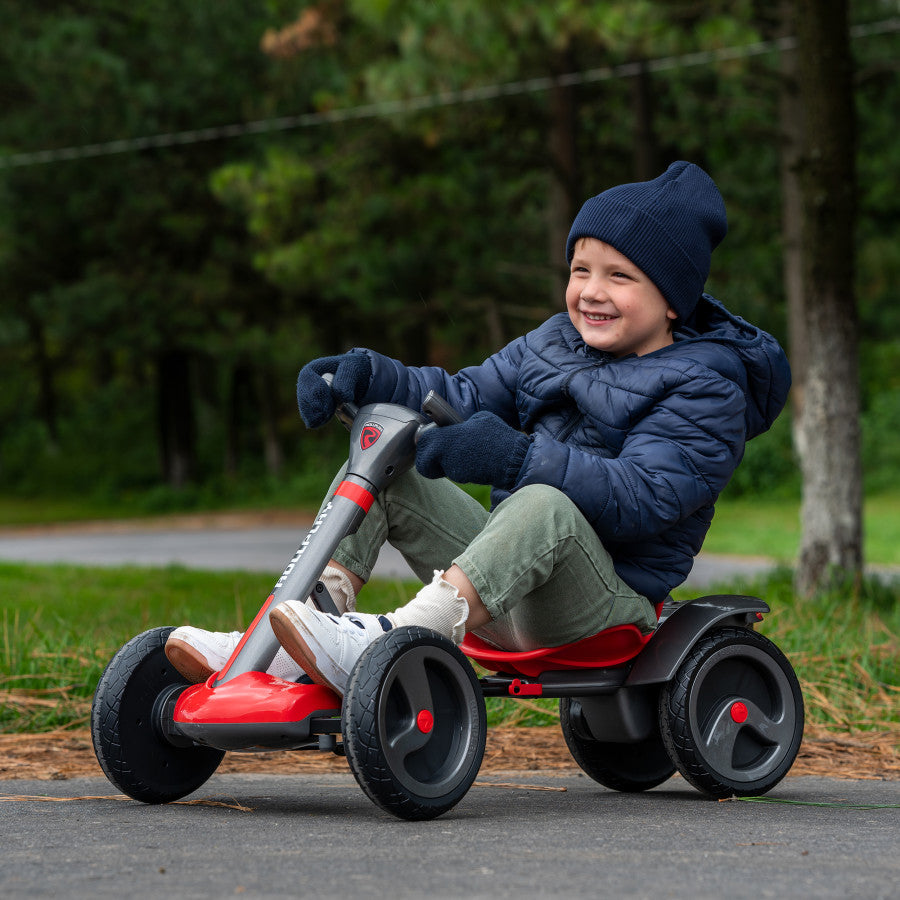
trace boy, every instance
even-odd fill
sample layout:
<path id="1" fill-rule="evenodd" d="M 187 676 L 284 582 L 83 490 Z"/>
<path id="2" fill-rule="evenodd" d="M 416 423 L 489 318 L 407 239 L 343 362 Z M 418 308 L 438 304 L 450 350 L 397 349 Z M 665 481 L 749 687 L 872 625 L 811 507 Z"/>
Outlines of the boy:
<path id="1" fill-rule="evenodd" d="M 322 578 L 345 615 L 328 616 L 297 600 L 279 603 L 269 616 L 282 647 L 270 671 L 289 677 L 303 674 L 342 693 L 356 661 L 370 643 L 392 627 L 423 624 L 458 642 L 469 629 L 501 648 L 523 649 L 564 644 L 628 621 L 649 632 L 655 625 L 654 605 L 686 578 L 712 519 L 714 503 L 742 457 L 746 440 L 768 429 L 784 405 L 791 378 L 785 355 L 773 337 L 733 315 L 703 291 L 712 252 L 727 232 L 725 208 L 716 185 L 700 167 L 679 161 L 653 181 L 616 186 L 587 201 L 575 219 L 565 249 L 570 268 L 565 311 L 481 363 L 452 376 L 437 367 L 412 368 L 366 349 L 311 362 L 301 371 L 297 387 L 299 411 L 309 428 L 326 423 L 340 400 L 396 402 L 417 409 L 430 388 L 439 391 L 466 421 L 422 433 L 414 468 L 382 492 L 358 531 L 343 541 Z M 355 599 L 386 539 L 401 551 L 425 585 L 409 603 L 385 615 L 355 614 Z M 208 673 L 221 667 L 239 637 L 180 628 L 171 635 L 166 653 L 181 672 Z M 489 484 L 493 488 L 490 514 L 452 482 Z M 326 371 L 335 374 L 330 390 L 319 376 Z"/>

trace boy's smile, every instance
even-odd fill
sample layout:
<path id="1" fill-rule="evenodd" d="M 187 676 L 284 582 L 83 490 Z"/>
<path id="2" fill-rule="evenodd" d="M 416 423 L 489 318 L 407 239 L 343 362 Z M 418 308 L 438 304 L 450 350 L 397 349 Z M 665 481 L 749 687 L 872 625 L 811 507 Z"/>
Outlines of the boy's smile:
<path id="1" fill-rule="evenodd" d="M 569 283 L 566 292 L 566 303 L 571 320 L 588 346 L 608 352 L 617 357 L 633 354 L 643 355 L 668 345 L 673 341 L 671 327 L 677 316 L 654 283 L 626 257 L 609 245 L 594 238 L 585 237 L 577 242 L 571 263 Z"/>

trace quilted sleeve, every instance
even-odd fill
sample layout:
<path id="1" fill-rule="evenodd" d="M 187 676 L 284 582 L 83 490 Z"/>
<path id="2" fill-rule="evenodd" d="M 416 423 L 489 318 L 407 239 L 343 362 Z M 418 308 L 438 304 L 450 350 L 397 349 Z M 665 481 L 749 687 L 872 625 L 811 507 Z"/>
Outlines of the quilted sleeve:
<path id="1" fill-rule="evenodd" d="M 564 492 L 576 503 L 602 538 L 617 541 L 632 541 L 657 536 L 715 500 L 730 479 L 743 454 L 745 439 L 745 398 L 738 385 L 711 372 L 705 377 L 687 379 L 650 407 L 648 413 L 631 426 L 619 452 L 613 457 L 602 455 L 598 448 L 579 447 L 536 434 L 515 487 L 531 483 L 546 483 Z"/>
<path id="2" fill-rule="evenodd" d="M 491 411 L 513 427 L 519 428 L 515 391 L 518 373 L 523 351 L 523 339 L 517 339 L 479 365 L 465 368 L 453 376 L 440 367 L 412 367 L 371 350 L 366 350 L 372 364 L 372 380 L 365 398 L 366 402 L 382 401 L 401 404 L 418 410 L 430 389 L 442 395 L 465 419 L 482 410 Z"/>

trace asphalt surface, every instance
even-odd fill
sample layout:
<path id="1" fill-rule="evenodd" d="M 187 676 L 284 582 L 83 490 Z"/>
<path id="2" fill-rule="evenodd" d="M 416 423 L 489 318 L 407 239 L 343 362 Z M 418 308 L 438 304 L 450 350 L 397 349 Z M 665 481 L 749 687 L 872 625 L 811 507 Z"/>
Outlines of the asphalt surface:
<path id="1" fill-rule="evenodd" d="M 0 533 L 0 560 L 45 563 L 58 562 L 105 566 L 131 565 L 148 566 L 182 565 L 189 568 L 209 570 L 239 570 L 269 572 L 276 576 L 281 573 L 306 535 L 308 524 L 294 526 L 202 529 L 174 528 L 169 529 L 111 526 L 106 530 L 94 527 L 88 530 L 77 528 L 35 532 Z M 703 589 L 737 576 L 753 577 L 771 568 L 773 563 L 766 559 L 716 556 L 700 554 L 686 583 L 688 587 Z M 380 554 L 374 574 L 381 577 L 414 578 L 403 557 L 387 544 Z"/>
<path id="2" fill-rule="evenodd" d="M 762 802 L 705 800 L 678 777 L 643 795 L 617 794 L 584 777 L 516 773 L 482 777 L 455 809 L 433 823 L 403 823 L 371 804 L 350 775 L 216 775 L 186 803 L 149 807 L 124 798 L 104 778 L 0 782 L 0 897 L 211 897 L 238 895 L 249 897 L 546 897 L 811 897 L 896 898 L 900 881 L 900 782 L 848 781 L 808 777 L 787 778 Z M 307 531 L 299 526 L 218 529 L 122 530 L 118 528 L 0 535 L 0 559 L 109 565 L 178 565 L 206 569 L 247 569 L 280 573 Z M 703 589 L 737 574 L 753 575 L 769 567 L 768 561 L 700 557 L 688 584 Z M 397 551 L 386 547 L 375 573 L 386 578 L 411 575 Z"/>
<path id="3" fill-rule="evenodd" d="M 646 794 L 620 794 L 603 789 L 585 777 L 519 774 L 480 778 L 459 805 L 439 819 L 423 823 L 403 823 L 372 805 L 349 775 L 290 776 L 216 775 L 193 797 L 206 803 L 147 806 L 122 798 L 103 778 L 0 782 L 0 895 L 4 897 L 129 898 L 244 896 L 533 898 L 538 897 L 766 898 L 770 897 L 897 898 L 900 872 L 900 782 L 842 781 L 812 777 L 787 778 L 768 797 L 781 802 L 707 801 L 678 778 Z M 18 797 L 70 798 L 70 803 L 8 798 Z"/>

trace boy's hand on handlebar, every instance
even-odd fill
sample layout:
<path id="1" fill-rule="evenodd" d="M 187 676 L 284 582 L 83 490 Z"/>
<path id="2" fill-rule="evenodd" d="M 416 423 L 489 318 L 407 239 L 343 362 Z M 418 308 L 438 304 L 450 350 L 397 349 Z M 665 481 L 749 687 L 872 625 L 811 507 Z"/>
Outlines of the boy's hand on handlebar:
<path id="1" fill-rule="evenodd" d="M 447 477 L 455 482 L 491 485 L 502 488 L 510 488 L 515 484 L 530 445 L 528 436 L 514 429 L 493 413 L 482 410 L 460 424 L 429 428 L 423 431 L 418 440 L 415 464 L 419 472 L 426 477 L 433 478 Z"/>
<path id="2" fill-rule="evenodd" d="M 297 401 L 300 414 L 307 427 L 316 428 L 326 424 L 334 414 L 338 404 L 345 402 L 359 404 L 365 395 L 371 381 L 372 369 L 367 353 L 351 352 L 342 355 L 315 359 L 302 368 L 299 374 L 297 384 Z M 330 387 L 321 377 L 330 372 L 334 377 Z"/>

